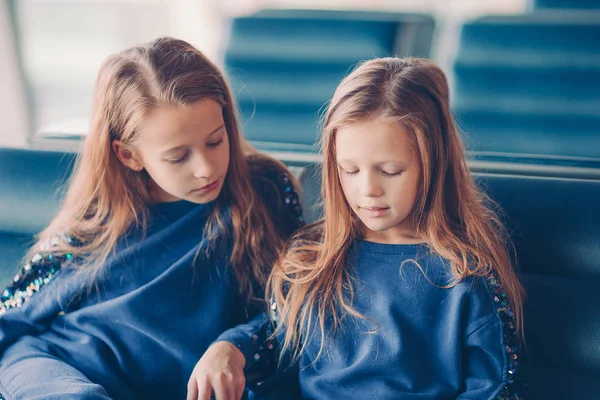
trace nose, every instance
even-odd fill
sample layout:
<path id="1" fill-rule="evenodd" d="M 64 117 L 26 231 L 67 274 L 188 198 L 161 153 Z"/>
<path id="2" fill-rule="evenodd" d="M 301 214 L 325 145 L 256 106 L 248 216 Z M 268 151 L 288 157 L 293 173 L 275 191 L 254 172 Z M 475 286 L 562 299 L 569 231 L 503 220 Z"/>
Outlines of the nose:
<path id="1" fill-rule="evenodd" d="M 362 196 L 369 197 L 380 197 L 383 193 L 383 189 L 376 176 L 372 172 L 368 172 L 368 171 L 362 174 L 362 178 L 360 181 L 360 192 Z"/>
<path id="2" fill-rule="evenodd" d="M 210 179 L 213 175 L 215 170 L 215 166 L 212 160 L 202 155 L 197 155 L 192 163 L 193 173 L 194 178 L 203 178 Z"/>

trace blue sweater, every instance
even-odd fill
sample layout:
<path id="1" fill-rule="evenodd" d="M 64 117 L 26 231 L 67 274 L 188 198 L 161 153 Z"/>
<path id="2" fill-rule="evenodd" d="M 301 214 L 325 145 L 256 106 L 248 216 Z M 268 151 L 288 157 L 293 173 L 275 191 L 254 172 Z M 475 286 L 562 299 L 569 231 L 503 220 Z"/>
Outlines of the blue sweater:
<path id="1" fill-rule="evenodd" d="M 195 255 L 207 245 L 202 230 L 214 204 L 199 205 L 183 201 L 151 205 L 149 226 L 146 235 L 136 230 L 120 240 L 114 254 L 107 260 L 103 276 L 95 280 L 98 290 L 90 290 L 89 277 L 53 262 L 46 256 L 34 259 L 29 270 L 53 268 L 55 276 L 49 274 L 41 288 L 27 301 L 22 301 L 26 288 L 8 288 L 3 300 L 4 313 L 0 316 L 0 393 L 9 400 L 42 398 L 47 399 L 185 399 L 187 383 L 194 366 L 207 348 L 224 330 L 245 322 L 262 311 L 246 303 L 238 288 L 229 264 L 231 246 L 226 244 L 221 251 L 215 251 L 200 265 L 192 266 Z M 288 236 L 301 225 L 301 217 L 293 203 L 297 203 L 297 196 L 280 170 L 258 178 L 257 190 L 271 211 L 282 235 Z M 29 289 L 36 290 L 35 283 L 29 283 Z"/>
<path id="2" fill-rule="evenodd" d="M 348 257 L 351 275 L 356 278 L 353 306 L 368 319 L 361 320 L 346 315 L 336 335 L 327 330 L 324 355 L 316 361 L 320 345 L 320 334 L 316 333 L 311 337 L 303 337 L 307 347 L 297 365 L 283 364 L 275 375 L 253 386 L 255 398 L 352 399 L 519 399 L 521 395 L 514 379 L 518 365 L 518 345 L 512 312 L 495 278 L 470 278 L 450 288 L 441 288 L 452 281 L 448 262 L 431 253 L 426 245 L 391 245 L 358 240 Z M 274 322 L 263 313 L 248 323 L 225 332 L 219 339 L 230 341 L 241 349 L 247 360 L 247 374 L 270 375 L 276 362 L 278 344 L 264 341 Z"/>

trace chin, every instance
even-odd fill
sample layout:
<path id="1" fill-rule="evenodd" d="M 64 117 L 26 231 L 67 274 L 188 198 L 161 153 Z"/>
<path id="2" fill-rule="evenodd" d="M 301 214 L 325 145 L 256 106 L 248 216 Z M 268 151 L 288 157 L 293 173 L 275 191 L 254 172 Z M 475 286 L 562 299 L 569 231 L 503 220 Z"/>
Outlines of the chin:
<path id="1" fill-rule="evenodd" d="M 366 224 L 365 221 L 362 221 L 366 228 L 373 232 L 384 232 L 392 228 L 394 225 L 384 221 L 379 222 L 369 221 Z"/>
<path id="2" fill-rule="evenodd" d="M 187 200 L 190 201 L 190 202 L 198 204 L 205 204 L 210 203 L 217 199 L 218 196 L 209 196 L 211 197 L 201 198 L 203 199 L 195 198 L 191 198 Z"/>

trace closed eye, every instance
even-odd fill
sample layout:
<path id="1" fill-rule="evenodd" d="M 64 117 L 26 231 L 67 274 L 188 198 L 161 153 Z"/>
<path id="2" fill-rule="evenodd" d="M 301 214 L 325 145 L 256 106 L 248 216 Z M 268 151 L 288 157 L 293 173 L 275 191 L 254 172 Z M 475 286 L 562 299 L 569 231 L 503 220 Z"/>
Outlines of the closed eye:
<path id="1" fill-rule="evenodd" d="M 341 171 L 346 175 L 354 175 L 358 174 L 359 170 L 349 171 L 344 169 L 340 167 Z"/>
<path id="2" fill-rule="evenodd" d="M 166 160 L 170 163 L 173 164 L 177 164 L 181 163 L 187 159 L 189 154 L 187 151 L 185 154 L 178 158 Z"/>
<path id="3" fill-rule="evenodd" d="M 220 138 L 220 139 L 214 142 L 207 143 L 207 146 L 211 148 L 215 148 L 219 146 L 223 143 L 223 137 Z"/>
<path id="4" fill-rule="evenodd" d="M 392 173 L 385 171 L 381 171 L 384 176 L 389 177 L 395 177 L 401 175 L 403 171 L 394 172 Z"/>
<path id="5" fill-rule="evenodd" d="M 344 168 L 339 164 L 337 166 L 339 171 L 344 174 L 347 175 L 356 175 L 359 171 L 358 169 L 352 170 L 348 170 Z"/>

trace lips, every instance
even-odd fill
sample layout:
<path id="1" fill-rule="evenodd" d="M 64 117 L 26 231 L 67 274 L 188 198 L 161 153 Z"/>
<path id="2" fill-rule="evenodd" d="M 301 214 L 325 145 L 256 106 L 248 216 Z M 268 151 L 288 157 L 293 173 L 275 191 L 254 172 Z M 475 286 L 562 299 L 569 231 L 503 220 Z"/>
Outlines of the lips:
<path id="1" fill-rule="evenodd" d="M 200 194 L 204 194 L 209 192 L 217 188 L 219 184 L 219 180 L 216 180 L 211 183 L 200 188 L 192 190 L 192 193 Z"/>
<path id="2" fill-rule="evenodd" d="M 358 207 L 362 210 L 370 217 L 376 218 L 381 217 L 389 210 L 389 207 Z"/>
<path id="3" fill-rule="evenodd" d="M 197 190 L 206 190 L 211 188 L 216 187 L 216 186 L 218 183 L 218 181 L 215 181 Z"/>

